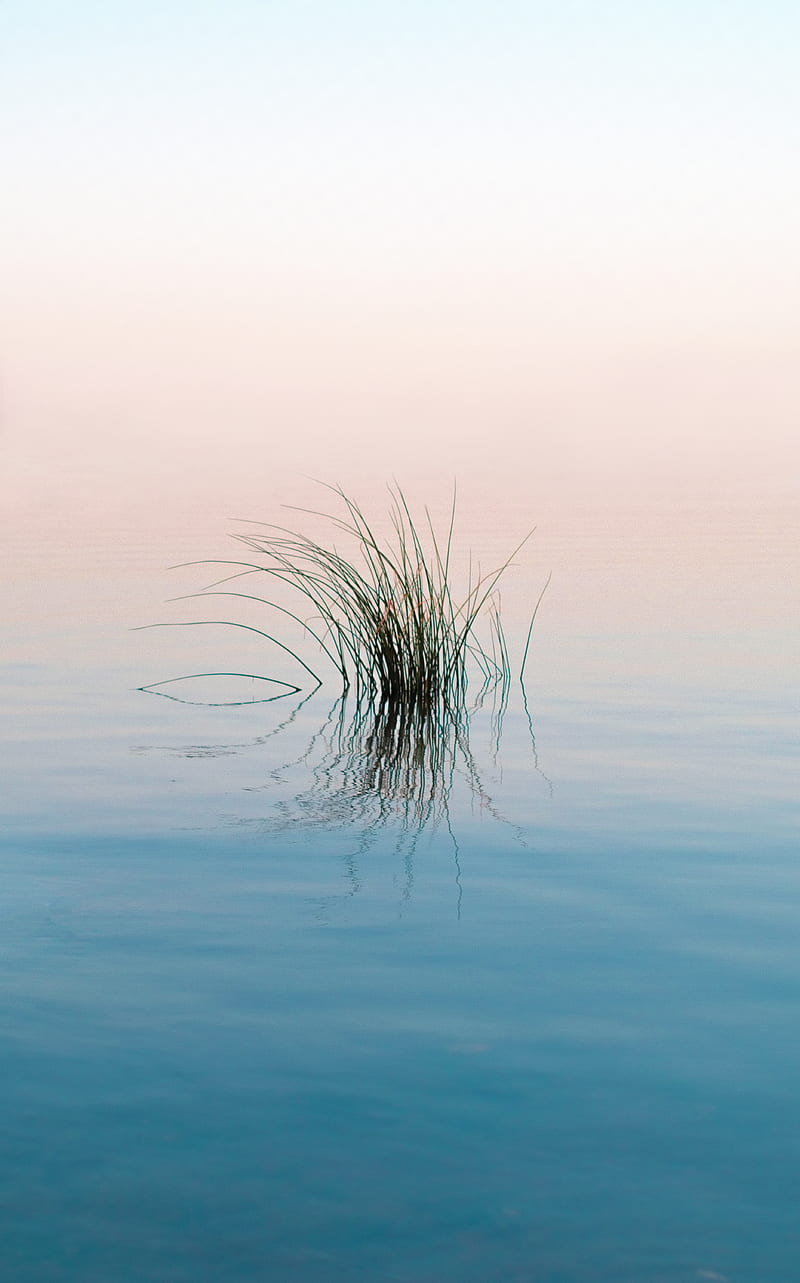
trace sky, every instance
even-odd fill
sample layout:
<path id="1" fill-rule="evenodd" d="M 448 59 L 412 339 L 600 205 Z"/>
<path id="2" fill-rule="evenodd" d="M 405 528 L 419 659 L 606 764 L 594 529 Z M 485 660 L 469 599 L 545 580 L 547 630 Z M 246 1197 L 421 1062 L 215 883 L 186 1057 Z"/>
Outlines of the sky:
<path id="1" fill-rule="evenodd" d="M 439 476 L 465 470 L 505 486 L 538 487 L 561 496 L 590 492 L 788 493 L 797 470 L 800 175 L 800 8 L 777 0 L 444 2 L 229 0 L 225 3 L 6 0 L 0 11 L 0 104 L 3 150 L 0 448 L 58 472 L 85 460 L 158 491 L 183 467 L 204 487 L 269 466 L 326 474 L 361 464 L 389 475 L 413 466 Z"/>

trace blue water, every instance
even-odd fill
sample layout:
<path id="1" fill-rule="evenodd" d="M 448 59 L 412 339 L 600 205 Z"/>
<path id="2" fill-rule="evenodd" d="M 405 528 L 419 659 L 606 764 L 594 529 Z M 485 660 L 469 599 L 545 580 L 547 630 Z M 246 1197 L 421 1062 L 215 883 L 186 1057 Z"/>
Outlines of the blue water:
<path id="1" fill-rule="evenodd" d="M 623 662 L 624 641 L 600 630 L 568 645 L 553 612 L 528 683 L 535 742 L 516 694 L 498 745 L 491 713 L 475 714 L 471 744 L 480 782 L 457 760 L 447 798 L 425 819 L 365 784 L 358 764 L 338 759 L 325 732 L 331 700 L 318 694 L 283 729 L 276 705 L 212 710 L 173 703 L 135 691 L 137 666 L 101 662 L 103 622 L 94 621 L 67 666 L 55 646 L 27 661 L 22 639 L 5 672 L 2 1057 L 3 1277 L 18 1283 L 351 1283 L 387 1279 L 413 1283 L 686 1283 L 698 1279 L 761 1283 L 796 1278 L 800 1249 L 800 964 L 796 690 L 789 632 L 698 633 L 672 662 L 639 649 L 639 667 Z"/>

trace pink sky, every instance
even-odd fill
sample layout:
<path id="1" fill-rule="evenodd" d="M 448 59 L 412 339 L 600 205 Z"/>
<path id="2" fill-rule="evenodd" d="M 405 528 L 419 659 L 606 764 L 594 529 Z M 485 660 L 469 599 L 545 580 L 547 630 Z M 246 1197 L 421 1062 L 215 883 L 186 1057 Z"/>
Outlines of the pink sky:
<path id="1" fill-rule="evenodd" d="M 47 495 L 68 475 L 99 474 L 135 508 L 148 490 L 155 512 L 180 479 L 200 495 L 249 494 L 256 480 L 309 472 L 338 477 L 427 476 L 434 489 L 454 474 L 503 496 L 580 503 L 588 496 L 784 496 L 793 490 L 798 469 L 797 319 L 800 296 L 796 234 L 800 189 L 796 153 L 800 98 L 793 57 L 798 13 L 784 2 L 747 8 L 677 3 L 660 11 L 584 4 L 484 6 L 409 5 L 401 20 L 392 6 L 355 4 L 333 21 L 330 6 L 238 3 L 201 16 L 177 2 L 136 7 L 54 6 L 46 23 L 19 2 L 7 7 L 6 115 L 15 122 L 4 183 L 7 257 L 2 308 L 2 448 Z"/>

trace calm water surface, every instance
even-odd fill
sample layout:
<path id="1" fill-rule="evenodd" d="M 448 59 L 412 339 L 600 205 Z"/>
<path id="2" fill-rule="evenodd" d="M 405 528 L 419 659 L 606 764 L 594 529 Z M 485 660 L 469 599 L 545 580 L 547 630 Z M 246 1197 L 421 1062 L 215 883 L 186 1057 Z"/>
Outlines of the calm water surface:
<path id="1" fill-rule="evenodd" d="M 137 685 L 216 665 L 275 675 L 255 642 L 197 629 L 128 633 L 129 626 L 182 615 L 161 599 L 202 585 L 188 574 L 177 587 L 156 567 L 210 551 L 193 540 L 125 533 L 69 550 L 51 527 L 15 550 L 3 685 L 2 992 L 3 1276 L 16 1283 L 364 1283 L 515 1283 L 778 1283 L 795 1277 L 800 1256 L 800 867 L 798 847 L 797 519 L 787 512 L 723 511 L 676 520 L 673 513 L 542 524 L 529 584 L 555 574 L 540 616 L 527 686 L 532 730 L 516 690 L 502 729 L 488 707 L 473 717 L 469 759 L 456 751 L 445 784 L 426 811 L 377 776 L 367 746 L 339 740 L 333 686 L 306 700 L 210 709 L 137 692 Z M 515 588 L 507 604 L 516 642 L 529 593 Z"/>

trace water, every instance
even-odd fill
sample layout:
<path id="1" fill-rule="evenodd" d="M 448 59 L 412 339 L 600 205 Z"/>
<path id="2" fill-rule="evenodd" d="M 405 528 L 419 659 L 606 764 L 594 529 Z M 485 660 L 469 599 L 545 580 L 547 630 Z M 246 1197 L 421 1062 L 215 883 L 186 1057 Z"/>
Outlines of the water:
<path id="1" fill-rule="evenodd" d="M 424 814 L 376 782 L 364 743 L 341 753 L 331 686 L 309 699 L 211 709 L 138 692 L 140 683 L 223 666 L 266 672 L 259 645 L 208 630 L 126 631 L 165 616 L 165 564 L 210 552 L 188 525 L 113 526 L 64 541 L 55 520 L 14 543 L 3 694 L 3 1071 L 4 1275 L 15 1283 L 354 1283 L 374 1279 L 419 1283 L 685 1283 L 699 1279 L 754 1283 L 792 1278 L 800 1250 L 796 1211 L 800 1187 L 798 851 L 796 517 L 786 508 L 546 513 L 524 592 L 514 587 L 504 605 L 518 643 L 530 585 L 555 572 L 540 616 L 528 679 L 530 726 L 516 689 L 500 737 L 489 707 L 472 719 L 471 763 L 455 753 L 446 793 Z M 487 499 L 464 536 L 513 544 L 518 512 L 498 516 Z"/>

